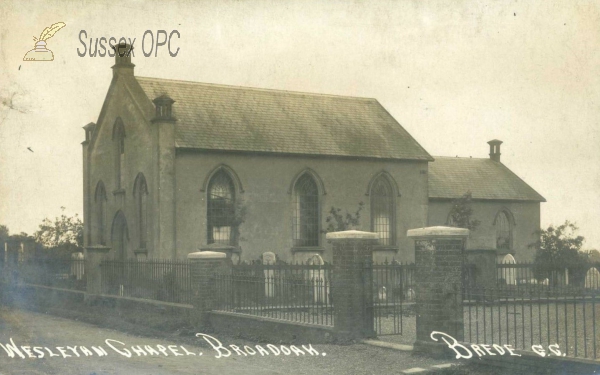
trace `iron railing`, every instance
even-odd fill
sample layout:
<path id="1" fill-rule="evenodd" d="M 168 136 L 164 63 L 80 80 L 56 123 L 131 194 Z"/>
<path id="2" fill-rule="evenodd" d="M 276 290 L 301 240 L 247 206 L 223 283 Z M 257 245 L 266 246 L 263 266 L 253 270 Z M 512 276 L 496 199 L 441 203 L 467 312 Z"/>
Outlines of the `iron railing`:
<path id="1" fill-rule="evenodd" d="M 33 258 L 31 259 L 25 259 L 18 262 L 18 277 L 20 282 L 30 284 L 67 289 L 86 290 L 86 285 L 85 264 L 83 259 L 41 259 Z"/>
<path id="2" fill-rule="evenodd" d="M 414 263 L 400 263 L 395 261 L 389 262 L 387 260 L 382 263 L 375 263 L 367 265 L 367 272 L 372 272 L 372 280 L 373 288 L 372 292 L 374 324 L 374 330 L 378 335 L 395 334 L 403 334 L 403 323 L 405 315 L 414 315 L 413 307 L 416 295 L 415 292 L 414 277 L 415 267 Z"/>
<path id="3" fill-rule="evenodd" d="M 192 304 L 192 287 L 190 273 L 190 263 L 186 260 L 128 260 L 124 261 L 114 260 L 106 260 L 101 263 L 101 278 L 102 292 L 105 294 L 136 298 L 149 299 L 175 303 Z"/>
<path id="4" fill-rule="evenodd" d="M 457 293 L 457 297 L 463 300 L 464 341 L 476 344 L 485 344 L 510 345 L 516 349 L 532 351 L 534 345 L 541 345 L 547 353 L 549 345 L 558 344 L 561 352 L 568 356 L 596 359 L 600 357 L 600 327 L 597 327 L 597 320 L 600 316 L 600 294 L 598 290 L 587 288 L 556 288 L 545 286 L 546 287 L 510 289 L 504 288 L 463 287 L 462 293 Z"/>
<path id="5" fill-rule="evenodd" d="M 563 270 L 559 271 L 555 270 L 551 270 L 543 272 L 536 273 L 534 263 L 528 262 L 521 263 L 496 264 L 497 274 L 497 285 L 511 287 L 511 286 L 534 285 L 538 285 L 538 284 L 556 287 L 564 286 L 569 284 L 568 275 L 568 271 Z"/>
<path id="6" fill-rule="evenodd" d="M 513 263 L 496 264 L 497 274 L 497 286 L 502 287 L 516 287 L 542 285 L 552 287 L 561 287 L 570 286 L 579 288 L 582 287 L 589 289 L 600 289 L 600 273 L 597 267 L 590 266 L 586 272 L 570 273 L 568 269 L 556 270 L 545 270 L 539 267 L 536 268 L 535 264 L 530 262 Z"/>
<path id="7" fill-rule="evenodd" d="M 332 284 L 332 270 L 329 264 L 320 265 L 302 264 L 277 264 L 273 265 L 253 264 L 243 264 L 234 266 L 231 273 L 214 275 L 216 287 L 216 310 L 271 318 L 310 324 L 332 326 L 334 321 L 333 313 Z"/>

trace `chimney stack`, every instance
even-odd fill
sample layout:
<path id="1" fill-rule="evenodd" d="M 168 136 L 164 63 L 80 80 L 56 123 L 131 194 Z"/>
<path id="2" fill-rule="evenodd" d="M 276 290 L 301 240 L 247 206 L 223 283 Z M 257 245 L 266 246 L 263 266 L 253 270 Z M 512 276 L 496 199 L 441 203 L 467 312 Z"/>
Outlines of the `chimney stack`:
<path id="1" fill-rule="evenodd" d="M 172 106 L 175 101 L 167 95 L 163 94 L 153 100 L 155 105 L 156 111 L 155 117 L 150 121 L 155 122 L 160 121 L 173 122 L 177 120 L 173 115 Z"/>
<path id="2" fill-rule="evenodd" d="M 125 43 L 119 43 L 111 47 L 115 50 L 115 64 L 116 65 L 112 66 L 113 72 L 113 76 L 120 74 L 134 76 L 134 69 L 135 65 L 131 62 L 131 58 L 133 49 L 132 45 Z"/>
<path id="3" fill-rule="evenodd" d="M 487 142 L 490 146 L 490 151 L 489 155 L 491 160 L 495 161 L 500 162 L 500 155 L 501 157 L 500 147 L 503 142 L 499 140 L 495 139 L 488 142 Z"/>

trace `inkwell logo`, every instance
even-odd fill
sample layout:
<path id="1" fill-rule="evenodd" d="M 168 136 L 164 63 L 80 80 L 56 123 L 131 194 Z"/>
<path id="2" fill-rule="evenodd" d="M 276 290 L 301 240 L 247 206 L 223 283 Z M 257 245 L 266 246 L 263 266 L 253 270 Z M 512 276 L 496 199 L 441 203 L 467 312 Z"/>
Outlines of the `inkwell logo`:
<path id="1" fill-rule="evenodd" d="M 47 26 L 41 34 L 39 38 L 34 37 L 35 44 L 35 48 L 27 52 L 22 61 L 53 61 L 54 57 L 52 51 L 46 48 L 46 41 L 53 36 L 57 31 L 66 26 L 66 24 L 62 22 L 58 22 L 48 27 Z"/>

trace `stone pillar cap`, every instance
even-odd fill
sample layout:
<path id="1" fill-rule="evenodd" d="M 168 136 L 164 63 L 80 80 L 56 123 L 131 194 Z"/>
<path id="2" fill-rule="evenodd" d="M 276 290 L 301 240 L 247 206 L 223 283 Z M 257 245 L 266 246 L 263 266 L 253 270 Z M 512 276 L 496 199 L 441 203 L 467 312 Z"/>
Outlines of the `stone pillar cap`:
<path id="1" fill-rule="evenodd" d="M 326 234 L 326 239 L 332 240 L 345 239 L 361 239 L 378 240 L 379 238 L 379 233 L 368 232 L 353 230 L 347 230 L 349 231 L 332 232 Z"/>
<path id="2" fill-rule="evenodd" d="M 187 256 L 188 259 L 224 259 L 228 256 L 226 254 L 221 252 L 207 251 L 203 251 L 199 252 L 189 253 Z"/>
<path id="3" fill-rule="evenodd" d="M 427 227 L 421 228 L 411 229 L 407 231 L 407 237 L 428 238 L 464 238 L 469 236 L 469 229 L 443 226 L 436 226 L 432 227 Z"/>

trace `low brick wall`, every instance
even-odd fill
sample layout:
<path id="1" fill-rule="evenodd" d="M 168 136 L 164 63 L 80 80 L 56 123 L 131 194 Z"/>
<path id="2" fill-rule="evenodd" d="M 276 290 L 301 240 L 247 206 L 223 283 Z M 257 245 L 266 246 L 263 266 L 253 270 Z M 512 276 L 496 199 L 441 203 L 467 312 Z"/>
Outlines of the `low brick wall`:
<path id="1" fill-rule="evenodd" d="M 85 292 L 81 291 L 48 287 L 35 285 L 24 284 L 16 286 L 9 284 L 0 285 L 4 291 L 3 298 L 5 303 L 21 308 L 27 308 L 42 309 L 55 305 L 84 303 L 85 296 Z"/>
<path id="2" fill-rule="evenodd" d="M 54 288 L 36 285 L 26 285 L 12 286 L 4 284 L 0 285 L 5 299 L 4 303 L 18 308 L 47 313 L 100 325 L 105 327 L 136 332 L 161 331 L 167 333 L 181 332 L 192 337 L 198 332 L 222 334 L 251 340 L 290 344 L 327 343 L 335 341 L 335 335 L 332 327 L 305 324 L 285 321 L 276 319 L 223 312 L 211 312 L 207 314 L 208 320 L 204 325 L 199 320 L 200 313 L 191 305 L 171 303 L 142 299 L 105 295 L 94 296 L 91 298 L 81 291 Z"/>
<path id="3" fill-rule="evenodd" d="M 111 328 L 136 332 L 160 331 L 166 333 L 185 332 L 192 334 L 197 327 L 194 306 L 165 302 L 105 295 L 95 296 L 91 299 L 83 292 L 28 284 L 16 286 L 4 284 L 0 286 L 3 291 L 3 303 L 17 308 L 52 314 L 70 319 L 74 319 Z"/>
<path id="4" fill-rule="evenodd" d="M 209 315 L 210 326 L 213 331 L 230 336 L 243 338 L 255 341 L 263 341 L 276 344 L 305 344 L 309 343 L 314 344 L 332 343 L 336 340 L 333 327 L 313 325 L 284 321 L 276 319 L 224 312 L 216 312 L 212 311 Z"/>

